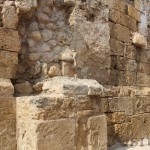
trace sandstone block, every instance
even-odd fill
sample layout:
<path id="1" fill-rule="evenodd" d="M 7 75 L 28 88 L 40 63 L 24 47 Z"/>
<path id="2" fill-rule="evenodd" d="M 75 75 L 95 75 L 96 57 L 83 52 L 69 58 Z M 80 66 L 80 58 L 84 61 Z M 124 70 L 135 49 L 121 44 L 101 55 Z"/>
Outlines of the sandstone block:
<path id="1" fill-rule="evenodd" d="M 75 142 L 74 144 L 75 136 L 75 123 L 73 119 L 59 119 L 61 120 L 48 121 L 42 122 L 38 124 L 36 129 L 37 135 L 37 146 L 39 150 L 49 150 L 49 148 L 52 148 L 54 150 L 63 150 L 61 149 L 67 150 L 71 150 L 75 148 Z"/>
<path id="2" fill-rule="evenodd" d="M 92 117 L 88 119 L 88 132 L 89 130 L 88 139 L 88 149 L 91 150 L 98 150 L 102 149 L 107 150 L 107 128 L 106 117 L 105 115 L 101 115 L 101 116 Z"/>
<path id="3" fill-rule="evenodd" d="M 137 53 L 136 48 L 134 45 L 126 45 L 125 51 L 124 52 L 124 56 L 125 58 L 134 59 L 135 61 L 136 57 L 136 51 Z"/>
<path id="4" fill-rule="evenodd" d="M 12 29 L 16 29 L 18 24 L 18 15 L 14 6 L 4 6 L 2 10 L 2 16 L 3 14 L 2 19 L 4 29 L 5 28 Z"/>
<path id="5" fill-rule="evenodd" d="M 125 3 L 119 0 L 113 0 L 113 8 L 123 13 L 126 13 L 126 7 Z M 109 0 L 109 2 L 110 2 L 110 1 Z"/>
<path id="6" fill-rule="evenodd" d="M 115 22 L 116 23 L 120 23 L 120 21 L 121 17 L 120 19 L 121 15 L 120 12 L 116 11 L 115 9 L 111 9 L 109 13 L 109 20 Z"/>
<path id="7" fill-rule="evenodd" d="M 18 61 L 18 54 L 15 52 L 0 51 L 0 71 L 1 69 L 0 74 L 0 78 L 6 78 L 10 79 L 15 78 L 17 69 Z"/>
<path id="8" fill-rule="evenodd" d="M 128 15 L 121 13 L 120 18 L 120 24 L 128 28 L 129 26 L 129 19 Z"/>
<path id="9" fill-rule="evenodd" d="M 3 150 L 5 149 L 10 150 L 15 150 L 17 149 L 16 132 L 16 112 L 15 108 L 16 108 L 15 98 L 11 97 L 7 98 L 1 97 L 0 100 L 0 105 L 1 103 L 0 108 L 0 133 L 1 131 L 0 139 L 1 143 L 0 141 L 0 149 Z"/>
<path id="10" fill-rule="evenodd" d="M 120 142 L 124 142 L 129 140 L 132 139 L 133 131 L 132 133 L 133 128 L 132 130 L 132 124 L 130 122 L 126 122 L 126 123 L 119 124 L 115 124 L 114 126 L 115 130 L 115 134 L 116 134 Z"/>
<path id="11" fill-rule="evenodd" d="M 133 19 L 132 17 L 128 16 L 129 22 L 129 26 L 128 26 L 130 30 L 137 32 L 138 30 L 137 20 Z"/>
<path id="12" fill-rule="evenodd" d="M 131 117 L 132 129 L 132 134 L 133 132 L 132 138 L 136 139 L 145 138 L 146 134 L 145 130 L 146 131 L 144 128 L 145 128 L 144 123 L 144 119 L 143 115 L 135 115 Z"/>
<path id="13" fill-rule="evenodd" d="M 144 73 L 137 73 L 137 85 L 142 86 L 150 86 L 150 75 L 148 75 Z"/>
<path id="14" fill-rule="evenodd" d="M 110 112 L 119 112 L 117 111 L 121 112 L 125 112 L 126 115 L 132 115 L 133 113 L 133 102 L 132 98 L 128 97 L 124 98 L 126 97 L 122 98 L 124 97 L 115 97 L 117 98 L 113 98 L 113 99 L 109 101 L 109 106 Z"/>
<path id="15" fill-rule="evenodd" d="M 18 32 L 13 30 L 0 28 L 0 42 L 1 40 L 0 45 L 0 49 L 8 51 L 17 52 L 19 52 L 20 48 L 20 40 Z"/>

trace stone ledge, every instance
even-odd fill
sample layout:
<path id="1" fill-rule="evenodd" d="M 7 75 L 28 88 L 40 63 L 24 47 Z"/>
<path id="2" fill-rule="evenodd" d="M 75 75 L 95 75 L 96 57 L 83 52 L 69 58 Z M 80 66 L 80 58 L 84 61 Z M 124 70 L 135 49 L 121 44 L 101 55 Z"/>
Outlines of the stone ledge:
<path id="1" fill-rule="evenodd" d="M 47 93 L 51 93 L 51 92 L 63 94 L 68 95 L 101 95 L 105 90 L 106 89 L 95 80 L 83 79 L 82 79 L 67 77 L 55 77 L 51 79 L 45 82 L 44 81 L 43 87 L 43 91 Z"/>

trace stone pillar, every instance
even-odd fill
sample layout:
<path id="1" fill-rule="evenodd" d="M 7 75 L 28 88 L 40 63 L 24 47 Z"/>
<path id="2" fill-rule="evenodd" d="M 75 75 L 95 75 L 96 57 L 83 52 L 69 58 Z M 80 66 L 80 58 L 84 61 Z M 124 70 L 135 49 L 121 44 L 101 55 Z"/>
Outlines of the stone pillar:
<path id="1" fill-rule="evenodd" d="M 74 79 L 70 78 L 55 78 L 51 81 L 44 82 L 43 90 L 47 93 L 39 95 L 23 97 L 17 98 L 17 132 L 18 146 L 18 150 L 48 150 L 51 148 L 54 150 L 82 150 L 107 150 L 107 125 L 105 116 L 101 110 L 97 109 L 96 99 L 92 99 L 91 95 L 96 95 L 102 92 L 102 87 L 96 82 L 92 80 L 85 82 L 85 80 Z M 53 93 L 50 92 L 53 91 Z"/>

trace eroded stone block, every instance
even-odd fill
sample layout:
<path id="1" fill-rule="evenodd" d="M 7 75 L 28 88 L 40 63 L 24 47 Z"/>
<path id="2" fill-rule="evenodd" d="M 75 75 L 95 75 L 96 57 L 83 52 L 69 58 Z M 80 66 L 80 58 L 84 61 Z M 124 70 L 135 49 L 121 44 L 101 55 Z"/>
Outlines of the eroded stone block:
<path id="1" fill-rule="evenodd" d="M 0 71 L 1 69 L 0 74 L 0 78 L 6 78 L 11 79 L 16 77 L 16 74 L 18 62 L 18 53 L 14 52 L 2 51 L 0 51 Z"/>

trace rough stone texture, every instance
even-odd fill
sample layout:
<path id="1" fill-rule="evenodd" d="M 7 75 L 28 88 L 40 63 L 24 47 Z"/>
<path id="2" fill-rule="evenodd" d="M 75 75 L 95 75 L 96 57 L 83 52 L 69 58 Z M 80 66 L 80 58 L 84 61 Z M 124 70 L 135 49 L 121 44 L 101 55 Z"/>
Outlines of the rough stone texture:
<path id="1" fill-rule="evenodd" d="M 61 94 L 54 94 L 54 93 L 50 95 L 46 94 L 37 96 L 30 96 L 17 98 L 17 118 L 18 144 L 19 150 L 28 149 L 48 150 L 50 146 L 55 150 L 67 149 L 70 150 L 75 149 L 80 150 L 81 147 L 90 149 L 92 150 L 107 149 L 107 139 L 106 116 L 102 115 L 94 116 L 98 110 L 96 109 L 97 105 L 89 96 L 84 95 L 80 95 L 64 96 Z M 81 131 L 82 124 L 79 120 L 86 119 L 85 126 L 85 130 Z M 82 137 L 79 135 L 84 135 L 85 141 L 80 139 Z"/>
<path id="2" fill-rule="evenodd" d="M 0 97 L 0 105 L 1 103 L 0 108 L 0 149 L 3 150 L 5 149 L 10 150 L 15 150 L 17 149 L 16 132 L 16 111 L 15 98 L 10 97 L 8 98 Z"/>

